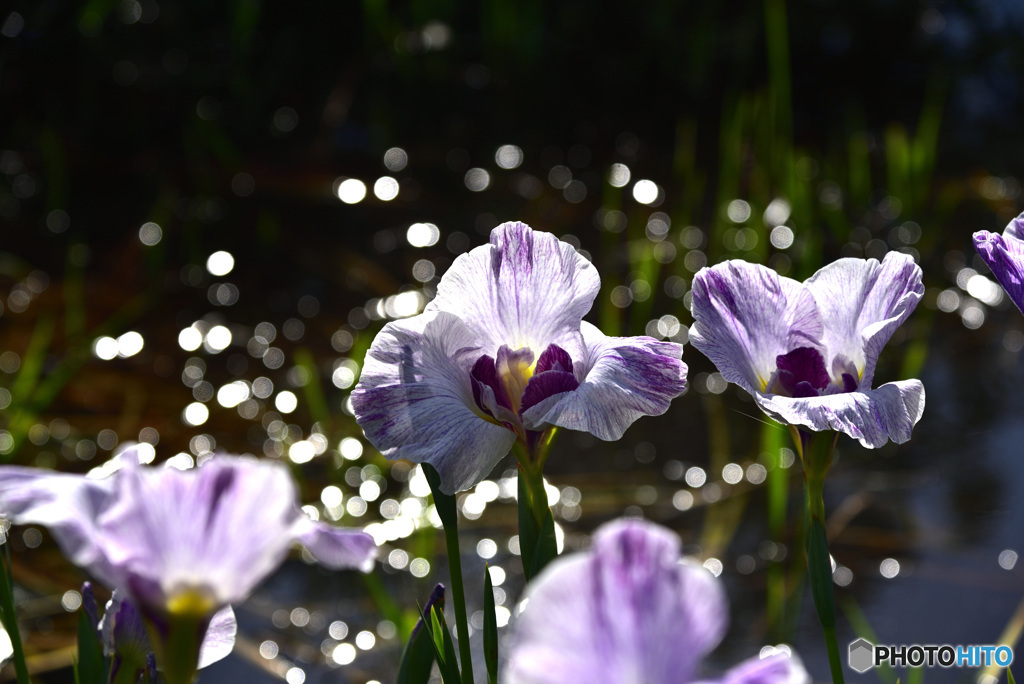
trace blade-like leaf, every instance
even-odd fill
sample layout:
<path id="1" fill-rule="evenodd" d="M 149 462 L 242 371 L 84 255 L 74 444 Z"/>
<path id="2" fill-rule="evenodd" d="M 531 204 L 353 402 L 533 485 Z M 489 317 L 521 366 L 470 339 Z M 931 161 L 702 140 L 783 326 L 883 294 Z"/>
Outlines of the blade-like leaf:
<path id="1" fill-rule="evenodd" d="M 485 662 L 487 672 L 488 684 L 496 684 L 497 680 L 498 654 L 498 646 L 496 612 L 493 588 L 488 565 L 485 564 L 484 626 L 483 633 Z"/>

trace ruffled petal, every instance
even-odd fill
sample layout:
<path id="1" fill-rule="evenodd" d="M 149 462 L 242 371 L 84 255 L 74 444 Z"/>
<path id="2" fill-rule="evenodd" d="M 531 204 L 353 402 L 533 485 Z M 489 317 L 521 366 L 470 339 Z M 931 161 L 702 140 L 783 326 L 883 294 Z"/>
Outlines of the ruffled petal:
<path id="1" fill-rule="evenodd" d="M 754 395 L 756 403 L 767 413 L 780 422 L 805 427 L 814 431 L 836 430 L 856 439 L 867 448 L 881 447 L 890 439 L 898 444 L 910 440 L 912 430 L 923 414 L 925 403 L 925 393 L 921 381 L 914 379 L 884 384 L 876 389 L 805 398 L 791 398 L 778 395 Z"/>
<path id="2" fill-rule="evenodd" d="M 679 539 L 667 529 L 641 521 L 618 521 L 600 528 L 590 552 L 554 560 L 526 591 L 530 601 L 515 626 L 505 680 L 514 684 L 543 684 L 572 681 L 596 684 L 631 682 L 667 684 L 690 681 L 701 660 L 722 638 L 729 617 L 723 591 L 714 577 L 702 567 L 680 563 Z"/>
<path id="3" fill-rule="evenodd" d="M 514 349 L 528 347 L 539 352 L 555 342 L 576 359 L 579 343 L 578 333 L 580 321 L 589 310 L 600 288 L 600 280 L 595 268 L 570 245 L 548 233 L 537 232 L 521 222 L 507 222 L 492 231 L 489 245 L 478 247 L 458 257 L 438 284 L 437 295 L 426 307 L 426 311 L 446 311 L 462 319 L 482 345 L 485 353 L 493 355 L 503 343 Z"/>
<path id="4" fill-rule="evenodd" d="M 293 530 L 296 540 L 301 544 L 323 565 L 333 570 L 355 568 L 367 573 L 372 570 L 377 553 L 377 547 L 372 536 L 360 530 L 342 528 L 320 521 L 314 521 L 302 514 Z"/>
<path id="5" fill-rule="evenodd" d="M 922 272 L 911 256 L 890 251 L 881 263 L 874 259 L 843 258 L 825 266 L 804 283 L 817 303 L 824 326 L 822 339 L 828 350 L 827 359 L 842 355 L 850 358 L 861 372 L 860 386 L 870 387 L 879 354 L 896 329 L 912 312 L 923 295 Z"/>
<path id="6" fill-rule="evenodd" d="M 98 514 L 109 506 L 114 488 L 113 481 L 108 479 L 91 479 L 78 475 L 58 473 L 50 470 L 13 466 L 0 467 L 0 516 L 8 518 L 16 524 L 37 524 L 47 527 L 68 560 L 74 564 L 85 569 L 109 587 L 117 586 L 117 575 L 108 563 L 96 521 Z"/>
<path id="7" fill-rule="evenodd" d="M 779 276 L 773 269 L 739 260 L 732 260 L 699 270 L 693 281 L 692 312 L 695 322 L 688 335 L 692 345 L 710 358 L 725 379 L 738 384 L 752 394 L 764 391 L 776 367 L 776 358 L 799 347 L 819 348 L 822 325 L 813 297 L 799 282 Z"/>
<path id="8" fill-rule="evenodd" d="M 995 277 L 1018 308 L 1024 313 L 1024 237 L 1019 238 L 1013 236 L 1024 232 L 1024 218 L 1018 217 L 1008 227 L 1004 236 L 986 231 L 976 232 L 973 237 L 975 249 L 989 267 Z"/>
<path id="9" fill-rule="evenodd" d="M 481 480 L 511 448 L 516 436 L 512 431 L 489 421 L 476 411 L 470 383 L 472 355 L 479 352 L 472 333 L 456 316 L 441 310 L 387 324 L 374 340 L 367 354 L 359 384 L 351 395 L 356 418 L 371 443 L 389 459 L 404 458 L 417 463 L 430 463 L 440 474 L 442 491 L 453 493 L 472 486 Z"/>
<path id="10" fill-rule="evenodd" d="M 671 400 L 685 392 L 687 366 L 681 361 L 682 345 L 658 341 L 648 337 L 607 337 L 591 324 L 583 321 L 581 329 L 586 347 L 582 363 L 575 364 L 576 377 L 581 379 L 579 387 L 572 391 L 550 396 L 523 412 L 523 421 L 529 429 L 539 429 L 551 425 L 588 432 L 604 440 L 617 440 L 632 423 L 643 415 L 659 415 L 667 411 Z"/>
<path id="11" fill-rule="evenodd" d="M 237 621 L 232 607 L 228 605 L 219 610 L 213 615 L 200 647 L 198 662 L 198 668 L 202 669 L 222 659 L 232 652 L 237 633 Z"/>
<path id="12" fill-rule="evenodd" d="M 778 653 L 761 659 L 757 658 L 749 659 L 732 668 L 721 679 L 698 683 L 700 684 L 808 684 L 811 680 L 800 659 L 794 655 L 787 655 L 783 653 Z"/>

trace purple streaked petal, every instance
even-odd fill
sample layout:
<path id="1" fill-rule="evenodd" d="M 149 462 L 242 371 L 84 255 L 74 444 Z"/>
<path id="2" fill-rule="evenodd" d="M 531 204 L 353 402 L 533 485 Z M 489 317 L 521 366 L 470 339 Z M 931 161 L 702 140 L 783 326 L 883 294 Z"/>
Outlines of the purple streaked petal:
<path id="1" fill-rule="evenodd" d="M 878 448 L 890 440 L 902 444 L 910 439 L 912 430 L 923 414 L 925 403 L 925 392 L 921 382 L 915 379 L 888 383 L 872 390 L 833 394 L 807 398 L 791 398 L 778 395 L 753 395 L 760 408 L 780 422 L 804 427 L 814 431 L 835 430 L 858 440 L 865 447 Z"/>
<path id="2" fill-rule="evenodd" d="M 124 580 L 115 584 L 130 591 L 145 611 L 166 612 L 169 600 L 184 590 L 199 590 L 215 607 L 241 600 L 282 562 L 294 539 L 292 529 L 298 515 L 295 488 L 287 469 L 281 464 L 253 459 L 218 457 L 191 471 L 134 467 L 123 467 L 114 479 L 117 493 L 110 507 L 97 520 L 104 533 L 104 551 L 109 562 Z"/>
<path id="3" fill-rule="evenodd" d="M 572 681 L 597 684 L 631 682 L 670 684 L 689 681 L 697 670 L 700 660 L 723 638 L 728 614 L 723 591 L 713 576 L 702 567 L 680 563 L 679 539 L 667 529 L 641 521 L 618 521 L 600 528 L 589 552 L 555 560 L 526 590 L 531 601 L 518 620 L 505 679 L 513 684 L 543 684 Z"/>
<path id="4" fill-rule="evenodd" d="M 860 372 L 859 385 L 870 388 L 879 354 L 896 329 L 913 311 L 924 292 L 921 269 L 909 255 L 890 251 L 881 263 L 874 259 L 840 259 L 822 268 L 804 283 L 817 303 L 824 326 L 822 341 L 826 346 L 828 359 L 842 354 L 853 361 Z"/>
<path id="5" fill-rule="evenodd" d="M 798 347 L 818 347 L 822 331 L 822 323 L 811 294 L 798 282 L 778 275 L 773 269 L 739 260 L 731 260 L 700 271 L 694 278 L 692 312 L 695 322 L 688 335 L 692 344 L 712 360 L 725 379 L 738 384 L 752 394 L 764 391 L 776 367 L 776 358 Z"/>
<path id="6" fill-rule="evenodd" d="M 115 485 L 111 479 L 91 479 L 81 476 L 34 468 L 8 466 L 0 469 L 0 514 L 18 524 L 37 524 L 47 527 L 66 558 L 74 564 L 87 569 L 106 586 L 117 586 L 117 575 L 110 566 L 102 547 L 102 540 L 96 525 L 96 517 L 109 506 Z"/>
<path id="7" fill-rule="evenodd" d="M 302 514 L 293 527 L 294 538 L 311 553 L 319 563 L 332 570 L 350 569 L 354 568 L 368 573 L 372 570 L 377 553 L 377 547 L 372 536 L 360 530 L 340 528 L 322 521 L 314 521 Z"/>
<path id="8" fill-rule="evenodd" d="M 762 659 L 756 658 L 749 659 L 732 668 L 720 679 L 704 682 L 700 684 L 807 684 L 811 681 L 810 677 L 799 658 L 783 653 L 778 653 Z"/>
<path id="9" fill-rule="evenodd" d="M 444 311 L 459 316 L 481 343 L 485 353 L 494 354 L 503 343 L 515 348 L 543 349 L 555 342 L 575 357 L 580 343 L 578 333 L 580 321 L 589 310 L 600 287 L 600 281 L 595 268 L 571 246 L 548 233 L 536 232 L 520 222 L 508 222 L 492 230 L 490 245 L 484 245 L 458 257 L 439 282 L 436 298 L 427 305 L 426 311 Z"/>
<path id="10" fill-rule="evenodd" d="M 490 410 L 487 405 L 492 401 L 484 402 L 485 388 L 490 388 L 493 396 L 493 403 L 511 410 L 511 403 L 501 387 L 494 360 L 491 356 L 484 355 L 477 360 L 472 369 L 470 374 L 472 382 L 471 386 L 474 399 L 478 407 L 488 410 L 493 417 L 495 411 Z"/>
<path id="11" fill-rule="evenodd" d="M 589 432 L 604 440 L 617 440 L 632 423 L 643 415 L 661 415 L 667 410 L 672 399 L 682 394 L 686 388 L 686 365 L 680 361 L 683 346 L 669 342 L 661 342 L 648 337 L 607 337 L 591 324 L 583 321 L 581 329 L 586 346 L 585 356 L 575 367 L 576 377 L 581 379 L 579 387 L 575 390 L 544 399 L 523 413 L 524 422 L 529 429 L 540 429 L 548 425 Z"/>
<path id="12" fill-rule="evenodd" d="M 554 344 L 550 344 L 540 356 L 537 361 L 535 368 L 535 373 L 540 373 L 551 370 L 573 373 L 573 366 L 572 359 L 566 351 Z"/>
<path id="13" fill-rule="evenodd" d="M 222 659 L 232 652 L 237 633 L 237 620 L 232 608 L 229 604 L 217 611 L 212 617 L 200 647 L 198 663 L 198 668 L 202 669 Z"/>
<path id="14" fill-rule="evenodd" d="M 404 458 L 417 463 L 430 463 L 440 473 L 442 490 L 451 493 L 470 487 L 483 478 L 510 449 L 515 440 L 515 433 L 485 419 L 482 413 L 477 413 L 470 384 L 472 354 L 478 351 L 469 329 L 455 316 L 447 312 L 436 311 L 387 324 L 374 340 L 367 354 L 359 384 L 351 395 L 356 417 L 370 442 L 389 459 Z"/>
<path id="15" fill-rule="evenodd" d="M 525 411 L 544 400 L 562 393 L 574 391 L 579 387 L 579 383 L 571 372 L 565 372 L 554 370 L 550 370 L 534 375 L 530 380 L 522 396 L 520 412 Z"/>
<path id="16" fill-rule="evenodd" d="M 1004 235 L 983 231 L 975 233 L 973 237 L 975 249 L 989 267 L 995 277 L 1017 307 L 1024 313 L 1024 237 L 1020 237 L 1024 229 L 1024 214 L 1013 221 L 1007 228 Z"/>

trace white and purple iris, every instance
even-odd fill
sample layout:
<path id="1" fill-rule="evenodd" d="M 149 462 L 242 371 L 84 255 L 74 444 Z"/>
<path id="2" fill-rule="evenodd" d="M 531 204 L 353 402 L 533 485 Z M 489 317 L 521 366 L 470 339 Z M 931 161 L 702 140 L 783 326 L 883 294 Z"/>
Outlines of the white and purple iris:
<path id="1" fill-rule="evenodd" d="M 1024 313 L 1024 213 L 1010 222 L 1002 234 L 985 231 L 976 232 L 973 237 L 975 249 L 989 267 L 998 281 L 1019 309 Z"/>
<path id="2" fill-rule="evenodd" d="M 489 243 L 460 256 L 441 279 L 436 296 L 421 315 L 387 324 L 373 341 L 352 399 L 356 417 L 367 437 L 385 456 L 430 464 L 440 473 L 442 491 L 453 493 L 477 484 L 518 440 L 530 448 L 549 426 L 585 431 L 605 440 L 616 440 L 639 416 L 664 414 L 671 400 L 686 390 L 686 367 L 680 360 L 683 346 L 646 337 L 608 337 L 582 319 L 589 310 L 601 285 L 595 268 L 569 244 L 515 221 L 494 228 Z"/>
<path id="3" fill-rule="evenodd" d="M 293 543 L 298 541 L 327 567 L 371 569 L 377 549 L 372 537 L 360 531 L 337 528 L 310 519 L 297 507 L 295 486 L 285 465 L 243 457 L 216 456 L 201 467 L 185 471 L 139 466 L 135 454 L 128 452 L 119 457 L 124 465 L 111 477 L 102 479 L 15 466 L 0 467 L 0 515 L 20 524 L 46 525 L 67 558 L 109 587 L 123 591 L 148 622 L 152 636 L 163 639 L 175 624 L 193 624 L 196 649 L 219 608 L 245 599 L 253 589 L 282 563 Z M 155 643 L 160 668 L 160 643 Z"/>
<path id="4" fill-rule="evenodd" d="M 871 389 L 879 353 L 899 325 L 908 317 L 924 293 L 921 270 L 908 255 L 890 252 L 883 261 L 845 258 L 827 265 L 803 283 L 780 276 L 769 268 L 734 259 L 697 272 L 693 285 L 691 343 L 713 361 L 724 378 L 749 392 L 761 409 L 778 421 L 813 431 L 836 430 L 860 441 L 865 447 L 876 448 L 891 440 L 900 444 L 908 440 L 925 407 L 924 385 L 917 379 L 889 383 Z"/>
<path id="5" fill-rule="evenodd" d="M 514 627 L 504 681 L 508 684 L 553 684 L 565 682 L 587 682 L 591 684 L 683 684 L 699 680 L 701 660 L 721 642 L 727 628 L 728 607 L 720 582 L 702 566 L 681 562 L 679 537 L 663 527 L 639 520 L 617 520 L 596 530 L 591 550 L 554 560 L 526 589 L 529 601 Z M 750 659 L 728 671 L 721 679 L 700 681 L 734 684 L 801 684 L 809 679 L 798 659 L 781 653 L 762 659 Z"/>

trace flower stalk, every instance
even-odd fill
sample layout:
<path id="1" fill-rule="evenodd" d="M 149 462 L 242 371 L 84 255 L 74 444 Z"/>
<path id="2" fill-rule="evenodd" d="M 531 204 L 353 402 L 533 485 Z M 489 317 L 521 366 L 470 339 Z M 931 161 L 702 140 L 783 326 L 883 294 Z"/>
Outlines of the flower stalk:
<path id="1" fill-rule="evenodd" d="M 555 434 L 554 428 L 540 433 L 534 433 L 527 444 L 518 443 L 514 451 L 519 464 L 518 474 L 519 484 L 519 532 L 521 555 L 525 575 L 528 582 L 540 572 L 557 554 L 553 516 L 547 502 L 547 495 L 543 475 L 543 468 Z"/>
<path id="2" fill-rule="evenodd" d="M 831 562 L 826 531 L 823 493 L 825 477 L 831 465 L 838 436 L 836 432 L 817 438 L 812 433 L 790 426 L 804 469 L 806 510 L 805 537 L 808 571 L 816 611 L 824 632 L 833 683 L 843 684 L 844 680 L 836 633 L 835 603 Z"/>
<path id="3" fill-rule="evenodd" d="M 457 526 L 458 515 L 455 495 L 442 493 L 440 474 L 429 464 L 423 464 L 423 469 L 431 489 L 436 510 L 442 522 L 446 545 L 446 550 L 449 563 L 451 588 L 455 613 L 461 665 L 461 676 L 463 684 L 472 684 L 474 680 L 473 675 L 466 604 Z"/>

